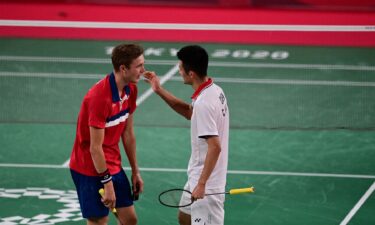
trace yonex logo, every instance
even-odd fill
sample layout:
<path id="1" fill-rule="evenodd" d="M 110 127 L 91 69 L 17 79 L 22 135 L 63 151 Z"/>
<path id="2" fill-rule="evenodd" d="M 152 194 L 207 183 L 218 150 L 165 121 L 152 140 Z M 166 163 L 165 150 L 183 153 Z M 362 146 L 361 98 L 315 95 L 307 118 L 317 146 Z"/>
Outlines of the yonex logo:
<path id="1" fill-rule="evenodd" d="M 201 220 L 201 218 L 197 218 L 193 221 L 196 222 L 200 222 Z"/>

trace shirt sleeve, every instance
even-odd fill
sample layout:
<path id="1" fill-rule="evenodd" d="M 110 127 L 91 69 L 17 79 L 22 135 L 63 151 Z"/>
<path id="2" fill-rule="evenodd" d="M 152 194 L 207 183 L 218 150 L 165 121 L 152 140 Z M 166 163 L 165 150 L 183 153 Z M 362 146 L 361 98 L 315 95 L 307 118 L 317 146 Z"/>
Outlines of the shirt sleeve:
<path id="1" fill-rule="evenodd" d="M 211 136 L 216 136 L 218 135 L 218 131 L 216 122 L 215 117 L 215 107 L 214 107 L 206 102 L 202 102 L 199 104 L 194 105 L 194 110 L 196 110 L 197 128 L 197 133 L 198 137 Z"/>
<path id="2" fill-rule="evenodd" d="M 88 112 L 89 118 L 88 125 L 93 127 L 100 128 L 104 129 L 106 124 L 106 120 L 109 116 L 110 115 L 110 111 L 107 103 L 103 100 L 99 98 L 92 97 L 88 102 Z"/>

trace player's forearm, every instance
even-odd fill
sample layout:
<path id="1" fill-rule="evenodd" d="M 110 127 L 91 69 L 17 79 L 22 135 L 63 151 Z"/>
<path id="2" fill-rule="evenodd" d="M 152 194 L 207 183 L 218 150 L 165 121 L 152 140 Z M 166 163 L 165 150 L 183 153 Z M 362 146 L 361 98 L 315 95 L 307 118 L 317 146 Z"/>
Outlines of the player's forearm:
<path id="1" fill-rule="evenodd" d="M 105 157 L 103 150 L 102 145 L 104 138 L 104 129 L 100 129 L 92 127 L 90 127 L 90 153 L 96 170 L 99 174 L 105 172 L 107 169 Z"/>
<path id="2" fill-rule="evenodd" d="M 94 166 L 98 174 L 100 174 L 106 171 L 107 169 L 106 162 L 104 154 L 102 147 L 103 146 L 95 146 L 91 145 L 90 147 L 90 151 Z"/>
<path id="3" fill-rule="evenodd" d="M 126 140 L 123 140 L 123 143 L 125 151 L 126 154 L 133 174 L 139 173 L 139 169 L 136 156 L 136 140 L 134 134 L 127 137 L 126 136 Z"/>
<path id="4" fill-rule="evenodd" d="M 191 106 L 180 99 L 176 97 L 172 94 L 163 88 L 160 87 L 156 92 L 174 111 L 183 116 L 187 119 L 189 120 L 191 119 L 192 111 Z"/>
<path id="5" fill-rule="evenodd" d="M 122 142 L 130 165 L 132 169 L 132 174 L 139 173 L 139 171 L 138 166 L 136 158 L 136 140 L 133 125 L 133 116 L 134 115 L 130 114 L 127 120 L 127 123 L 125 129 L 122 134 Z"/>

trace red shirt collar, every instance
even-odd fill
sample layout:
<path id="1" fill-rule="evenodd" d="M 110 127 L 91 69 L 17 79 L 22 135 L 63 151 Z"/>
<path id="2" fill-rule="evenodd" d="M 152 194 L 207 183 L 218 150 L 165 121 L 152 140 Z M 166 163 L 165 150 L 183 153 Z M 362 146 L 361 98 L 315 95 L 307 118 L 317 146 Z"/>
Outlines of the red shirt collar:
<path id="1" fill-rule="evenodd" d="M 200 85 L 196 91 L 195 91 L 191 97 L 191 99 L 196 99 L 204 89 L 208 87 L 212 84 L 213 84 L 213 81 L 210 77 L 207 81 Z"/>

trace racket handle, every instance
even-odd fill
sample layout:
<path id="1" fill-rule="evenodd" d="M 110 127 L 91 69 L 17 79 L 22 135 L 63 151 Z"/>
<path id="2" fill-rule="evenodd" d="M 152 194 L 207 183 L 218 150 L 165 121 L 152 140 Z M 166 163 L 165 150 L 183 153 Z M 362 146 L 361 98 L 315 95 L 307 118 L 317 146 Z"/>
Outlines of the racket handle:
<path id="1" fill-rule="evenodd" d="M 99 193 L 103 198 L 104 196 L 104 189 L 102 188 L 100 190 L 99 188 Z M 113 213 L 117 213 L 117 212 L 116 208 L 113 208 L 112 211 Z"/>
<path id="2" fill-rule="evenodd" d="M 248 188 L 232 189 L 229 191 L 229 194 L 232 194 L 230 195 L 234 194 L 249 193 L 251 193 L 255 191 L 254 187 L 250 187 Z"/>

